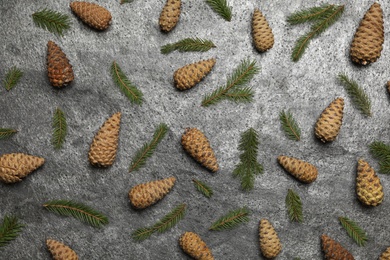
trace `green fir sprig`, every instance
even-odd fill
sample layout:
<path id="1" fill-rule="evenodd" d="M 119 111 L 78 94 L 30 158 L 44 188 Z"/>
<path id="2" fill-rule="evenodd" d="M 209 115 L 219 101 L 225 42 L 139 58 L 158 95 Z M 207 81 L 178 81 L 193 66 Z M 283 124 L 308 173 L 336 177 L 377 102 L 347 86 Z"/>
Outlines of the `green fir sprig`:
<path id="1" fill-rule="evenodd" d="M 287 22 L 291 24 L 291 25 L 295 25 L 307 22 L 317 21 L 326 14 L 328 14 L 328 15 L 332 13 L 334 9 L 334 6 L 329 4 L 325 4 L 325 5 L 318 7 L 314 7 L 299 11 L 296 12 L 292 14 L 287 17 Z"/>
<path id="2" fill-rule="evenodd" d="M 227 214 L 221 217 L 213 223 L 209 230 L 219 231 L 221 230 L 232 229 L 238 226 L 239 224 L 244 223 L 249 221 L 249 219 L 248 215 L 250 214 L 249 210 L 245 207 L 230 211 Z"/>
<path id="3" fill-rule="evenodd" d="M 52 138 L 52 143 L 55 149 L 59 149 L 62 148 L 64 141 L 65 143 L 65 139 L 67 132 L 67 124 L 65 114 L 60 108 L 56 108 L 56 109 L 53 116 L 52 125 L 53 129 Z"/>
<path id="4" fill-rule="evenodd" d="M 228 5 L 228 4 L 226 0 L 206 0 L 206 2 L 213 10 L 215 12 L 221 16 L 221 17 L 227 21 L 231 21 L 232 15 L 232 7 Z"/>
<path id="5" fill-rule="evenodd" d="M 99 212 L 92 208 L 86 205 L 81 203 L 68 200 L 53 200 L 43 204 L 43 207 L 49 211 L 63 216 L 71 216 L 94 227 L 100 228 L 104 225 L 108 224 L 108 218 Z"/>
<path id="6" fill-rule="evenodd" d="M 3 221 L 0 226 L 0 248 L 5 246 L 11 242 L 12 241 L 16 239 L 22 230 L 24 226 L 23 224 L 20 224 L 18 218 L 14 216 L 9 216 L 5 215 Z"/>
<path id="7" fill-rule="evenodd" d="M 0 128 L 0 140 L 5 139 L 12 136 L 18 132 L 17 130 L 8 128 Z"/>
<path id="8" fill-rule="evenodd" d="M 257 162 L 258 148 L 259 142 L 258 137 L 258 133 L 252 128 L 250 128 L 241 134 L 241 138 L 238 149 L 242 152 L 240 156 L 240 163 L 236 165 L 236 167 L 233 172 L 233 177 L 241 177 L 241 188 L 246 191 L 252 190 L 254 186 L 255 176 L 263 172 L 263 166 Z"/>
<path id="9" fill-rule="evenodd" d="M 137 151 L 136 155 L 135 156 L 132 161 L 131 165 L 129 169 L 129 172 L 138 170 L 139 169 L 146 164 L 146 159 L 152 156 L 154 151 L 158 145 L 164 137 L 169 129 L 167 125 L 163 123 L 161 123 L 157 128 L 154 133 L 152 141 L 148 143 L 145 143 L 141 149 Z"/>
<path id="10" fill-rule="evenodd" d="M 365 246 L 365 244 L 368 239 L 365 231 L 358 226 L 355 222 L 346 217 L 339 217 L 339 220 L 341 224 L 347 232 L 350 237 L 354 239 L 356 243 L 360 246 Z"/>
<path id="11" fill-rule="evenodd" d="M 378 141 L 375 141 L 369 145 L 369 148 L 372 155 L 379 160 L 379 164 L 380 168 L 379 169 L 379 173 L 386 174 L 390 174 L 390 145 L 388 145 L 382 142 Z"/>
<path id="12" fill-rule="evenodd" d="M 208 185 L 203 182 L 196 179 L 194 179 L 192 180 L 196 189 L 206 197 L 209 198 L 213 195 L 213 191 L 212 190 Z"/>
<path id="13" fill-rule="evenodd" d="M 16 66 L 12 66 L 6 74 L 3 83 L 6 90 L 9 91 L 14 87 L 15 87 L 22 77 L 23 76 L 23 72 L 18 68 Z"/>
<path id="14" fill-rule="evenodd" d="M 63 36 L 64 31 L 68 30 L 70 27 L 70 20 L 69 16 L 56 11 L 50 10 L 45 8 L 32 14 L 32 17 L 35 24 L 39 27 L 55 34 L 59 36 Z"/>
<path id="15" fill-rule="evenodd" d="M 186 210 L 186 204 L 183 203 L 176 207 L 169 213 L 151 227 L 145 227 L 138 229 L 132 233 L 132 238 L 135 240 L 140 241 L 144 240 L 148 238 L 155 232 L 161 233 L 165 232 L 170 229 L 174 226 L 181 220 L 184 218 Z"/>
<path id="16" fill-rule="evenodd" d="M 283 109 L 279 114 L 279 118 L 283 129 L 287 137 L 292 140 L 299 141 L 301 137 L 301 131 L 296 121 L 293 117 L 293 116 L 289 111 L 285 112 Z"/>
<path id="17" fill-rule="evenodd" d="M 131 102 L 136 104 L 141 105 L 143 101 L 143 94 L 126 76 L 121 69 L 118 64 L 114 61 L 111 66 L 111 70 L 110 68 L 112 78 L 114 82 L 121 90 L 127 97 Z"/>
<path id="18" fill-rule="evenodd" d="M 130 3 L 134 1 L 132 0 L 121 0 L 120 3 L 121 4 Z"/>
<path id="19" fill-rule="evenodd" d="M 302 203 L 300 198 L 298 194 L 291 189 L 289 189 L 285 200 L 288 213 L 290 220 L 302 223 L 303 222 Z"/>
<path id="20" fill-rule="evenodd" d="M 202 102 L 202 106 L 207 106 L 215 104 L 220 101 L 224 99 L 231 100 L 237 102 L 248 102 L 252 101 L 254 94 L 252 88 L 248 87 L 242 87 L 246 84 L 258 73 L 260 69 L 256 65 L 256 61 L 251 61 L 247 59 L 242 61 L 241 61 L 240 65 L 234 70 L 233 74 L 229 77 L 225 86 L 220 87 L 212 93 L 205 96 Z"/>
<path id="21" fill-rule="evenodd" d="M 216 47 L 212 41 L 198 38 L 186 38 L 184 39 L 179 41 L 171 44 L 167 44 L 161 47 L 161 53 L 164 54 L 168 54 L 176 50 L 180 52 L 205 52 L 211 49 Z"/>
<path id="22" fill-rule="evenodd" d="M 363 115 L 368 116 L 368 117 L 372 115 L 371 110 L 371 103 L 370 99 L 363 89 L 359 86 L 357 82 L 351 79 L 345 74 L 338 74 L 338 79 L 343 86 L 350 97 L 352 101 L 356 108 L 360 110 Z"/>

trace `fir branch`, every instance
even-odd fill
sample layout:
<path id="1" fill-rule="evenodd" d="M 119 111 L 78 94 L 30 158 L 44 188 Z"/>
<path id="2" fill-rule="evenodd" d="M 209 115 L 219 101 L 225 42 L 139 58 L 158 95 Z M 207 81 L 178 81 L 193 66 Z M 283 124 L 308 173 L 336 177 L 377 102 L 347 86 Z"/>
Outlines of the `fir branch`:
<path id="1" fill-rule="evenodd" d="M 121 0 L 120 3 L 120 4 L 129 3 L 133 2 L 133 0 Z"/>
<path id="2" fill-rule="evenodd" d="M 8 216 L 6 215 L 3 220 L 2 224 L 0 226 L 0 248 L 5 246 L 11 242 L 12 241 L 16 239 L 24 226 L 24 225 L 19 223 L 18 218 L 14 216 Z"/>
<path id="3" fill-rule="evenodd" d="M 209 229 L 210 230 L 214 230 L 218 231 L 228 229 L 232 229 L 242 223 L 250 221 L 248 215 L 250 214 L 249 210 L 245 207 L 239 209 L 230 211 L 226 215 L 221 217 L 216 221 L 215 221 Z"/>
<path id="4" fill-rule="evenodd" d="M 89 224 L 92 226 L 100 228 L 103 225 L 108 224 L 108 218 L 92 208 L 81 203 L 75 202 L 68 200 L 54 200 L 46 203 L 42 206 L 48 210 L 59 215 L 67 216 L 71 216 L 81 221 Z"/>
<path id="5" fill-rule="evenodd" d="M 213 192 L 211 188 L 206 184 L 205 183 L 195 179 L 193 179 L 194 185 L 197 190 L 202 193 L 205 197 L 210 198 L 213 194 Z"/>
<path id="6" fill-rule="evenodd" d="M 362 88 L 359 86 L 357 82 L 351 79 L 349 79 L 347 75 L 343 74 L 339 74 L 338 79 L 343 86 L 344 84 L 344 87 L 346 91 L 350 97 L 355 107 L 359 109 L 363 115 L 367 116 L 371 116 L 372 115 L 371 110 L 371 102 L 369 98 Z"/>
<path id="7" fill-rule="evenodd" d="M 354 239 L 356 243 L 360 246 L 365 246 L 365 244 L 368 239 L 365 231 L 358 226 L 355 222 L 351 220 L 346 217 L 339 217 L 339 220 L 341 224 L 347 232 L 350 237 Z"/>
<path id="8" fill-rule="evenodd" d="M 215 12 L 221 16 L 221 17 L 227 21 L 231 21 L 232 15 L 232 7 L 228 5 L 226 0 L 206 0 L 206 2 L 213 10 Z"/>
<path id="9" fill-rule="evenodd" d="M 233 177 L 241 177 L 241 188 L 246 191 L 252 190 L 254 186 L 255 176 L 263 172 L 263 166 L 257 162 L 258 148 L 259 143 L 258 138 L 258 134 L 253 128 L 249 128 L 248 130 L 241 134 L 241 138 L 240 143 L 238 149 L 243 152 L 240 156 L 240 163 L 236 167 L 233 172 Z"/>
<path id="10" fill-rule="evenodd" d="M 39 27 L 55 34 L 59 36 L 63 36 L 64 31 L 68 30 L 70 27 L 70 19 L 68 15 L 60 13 L 56 11 L 50 10 L 45 8 L 45 9 L 39 11 L 32 14 L 32 17 L 35 24 Z"/>
<path id="11" fill-rule="evenodd" d="M 62 148 L 63 143 L 64 143 L 67 132 L 67 125 L 65 115 L 63 111 L 61 109 L 57 108 L 54 113 L 53 118 L 52 124 L 53 130 L 52 139 L 52 143 L 55 149 L 59 149 Z"/>
<path id="12" fill-rule="evenodd" d="M 8 128 L 0 128 L 0 140 L 3 139 L 5 139 L 12 136 L 13 135 L 18 132 L 17 130 Z"/>
<path id="13" fill-rule="evenodd" d="M 141 241 L 146 239 L 150 237 L 155 231 L 153 227 L 144 227 L 146 228 L 142 228 L 138 229 L 132 233 L 132 238 L 137 241 Z"/>
<path id="14" fill-rule="evenodd" d="M 295 25 L 307 22 L 316 21 L 326 14 L 326 13 L 333 12 L 334 5 L 333 7 L 333 5 L 325 4 L 325 5 L 318 7 L 314 7 L 299 11 L 296 12 L 292 14 L 287 17 L 287 23 L 288 21 L 291 25 Z"/>
<path id="15" fill-rule="evenodd" d="M 6 74 L 3 83 L 6 90 L 9 91 L 14 87 L 15 87 L 23 75 L 23 72 L 15 66 L 12 66 Z"/>
<path id="16" fill-rule="evenodd" d="M 302 205 L 301 200 L 298 194 L 296 193 L 291 189 L 289 189 L 285 200 L 287 209 L 288 210 L 288 214 L 291 221 L 294 221 L 302 223 L 303 221 Z"/>
<path id="17" fill-rule="evenodd" d="M 293 117 L 293 116 L 289 111 L 285 112 L 283 109 L 279 114 L 279 118 L 283 129 L 287 137 L 292 140 L 299 141 L 300 139 L 301 131 L 296 121 Z"/>
<path id="18" fill-rule="evenodd" d="M 158 145 L 164 137 L 168 130 L 168 126 L 166 124 L 162 123 L 156 128 L 152 141 L 149 143 L 145 143 L 142 148 L 138 151 L 132 161 L 131 165 L 129 169 L 129 172 L 140 169 L 146 163 L 146 159 L 152 156 L 154 151 Z"/>
<path id="19" fill-rule="evenodd" d="M 228 79 L 226 85 L 219 88 L 208 95 L 206 95 L 202 102 L 202 106 L 207 106 L 215 104 L 223 99 L 228 99 L 233 100 L 237 102 L 248 102 L 252 100 L 253 94 L 252 88 L 244 87 L 242 86 L 246 84 L 254 77 L 254 75 L 258 73 L 260 69 L 256 65 L 256 61 L 243 60 L 240 64 L 234 71 L 232 75 Z"/>
<path id="20" fill-rule="evenodd" d="M 379 172 L 383 174 L 390 174 L 390 146 L 385 144 L 385 143 L 379 141 L 375 141 L 369 145 L 369 148 L 372 155 L 379 160 L 379 165 L 380 167 Z"/>
<path id="21" fill-rule="evenodd" d="M 136 104 L 141 105 L 143 101 L 143 93 L 129 80 L 115 61 L 112 63 L 111 70 L 111 75 L 114 82 L 122 91 L 128 98 L 131 102 Z"/>
<path id="22" fill-rule="evenodd" d="M 179 41 L 175 43 L 169 44 L 167 44 L 161 47 L 161 53 L 164 54 L 168 54 L 176 50 L 180 52 L 205 52 L 211 49 L 216 47 L 212 41 L 198 38 L 186 38 L 184 39 Z"/>

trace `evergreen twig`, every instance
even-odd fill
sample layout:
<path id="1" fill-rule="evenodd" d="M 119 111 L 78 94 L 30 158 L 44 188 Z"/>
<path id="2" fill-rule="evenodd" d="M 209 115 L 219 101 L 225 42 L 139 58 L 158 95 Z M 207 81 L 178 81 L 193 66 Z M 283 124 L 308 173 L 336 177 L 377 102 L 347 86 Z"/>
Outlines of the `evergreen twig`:
<path id="1" fill-rule="evenodd" d="M 228 5 L 227 1 L 225 0 L 206 0 L 206 3 L 218 14 L 224 19 L 227 21 L 231 21 L 232 15 L 232 7 Z"/>
<path id="2" fill-rule="evenodd" d="M 120 4 L 129 3 L 133 2 L 133 0 L 121 0 L 120 3 Z"/>
<path id="3" fill-rule="evenodd" d="M 52 139 L 52 143 L 56 150 L 62 148 L 63 143 L 64 143 L 67 132 L 67 125 L 65 115 L 63 111 L 61 109 L 57 108 L 54 113 L 52 125 L 53 129 Z"/>
<path id="4" fill-rule="evenodd" d="M 46 8 L 32 14 L 32 17 L 35 24 L 39 27 L 60 36 L 63 36 L 64 31 L 68 30 L 70 27 L 70 19 L 68 15 L 60 13 L 56 11 L 50 10 Z"/>
<path id="5" fill-rule="evenodd" d="M 351 220 L 346 217 L 339 217 L 339 220 L 341 224 L 347 232 L 350 237 L 354 239 L 356 243 L 360 246 L 365 246 L 365 244 L 368 239 L 365 231 L 358 226 L 355 222 Z"/>
<path id="6" fill-rule="evenodd" d="M 383 174 L 390 174 L 390 145 L 386 145 L 385 143 L 379 141 L 375 141 L 369 145 L 369 148 L 372 155 L 379 160 L 379 165 L 380 167 L 379 172 Z"/>
<path id="7" fill-rule="evenodd" d="M 5 246 L 11 242 L 11 241 L 15 240 L 21 231 L 24 226 L 23 224 L 20 224 L 18 218 L 14 216 L 9 216 L 5 215 L 2 223 L 0 226 L 0 248 Z"/>
<path id="8" fill-rule="evenodd" d="M 279 115 L 280 123 L 281 121 L 282 128 L 289 139 L 297 141 L 301 140 L 300 139 L 301 131 L 296 121 L 293 117 L 293 116 L 289 111 L 285 112 L 286 111 L 282 110 Z"/>
<path id="9" fill-rule="evenodd" d="M 12 66 L 6 74 L 3 83 L 6 90 L 9 91 L 14 87 L 15 87 L 23 75 L 23 72 L 15 66 Z"/>
<path id="10" fill-rule="evenodd" d="M 176 50 L 180 52 L 205 52 L 211 49 L 216 47 L 212 41 L 198 38 L 186 38 L 184 39 L 179 41 L 175 43 L 169 44 L 167 44 L 161 47 L 161 53 L 164 54 L 168 54 Z"/>
<path id="11" fill-rule="evenodd" d="M 296 193 L 291 189 L 289 189 L 286 198 L 286 205 L 288 212 L 289 217 L 291 221 L 302 222 L 303 222 L 302 204 L 299 195 Z"/>
<path id="12" fill-rule="evenodd" d="M 221 217 L 213 223 L 209 230 L 214 230 L 218 231 L 228 229 L 232 229 L 242 223 L 250 221 L 248 215 L 250 214 L 249 210 L 245 207 L 235 210 L 229 211 L 227 214 Z"/>
<path id="13" fill-rule="evenodd" d="M 16 131 L 18 130 L 7 128 L 0 128 L 0 140 L 3 139 L 10 137 L 19 131 Z"/>
<path id="14" fill-rule="evenodd" d="M 291 25 L 295 25 L 307 22 L 316 21 L 320 19 L 327 13 L 332 13 L 333 11 L 334 6 L 333 5 L 325 4 L 325 5 L 318 7 L 314 7 L 306 9 L 293 13 L 287 17 L 287 23 L 288 21 Z"/>
<path id="15" fill-rule="evenodd" d="M 203 182 L 196 179 L 194 179 L 192 180 L 196 189 L 206 197 L 209 198 L 213 195 L 213 191 L 212 190 L 208 185 Z"/>

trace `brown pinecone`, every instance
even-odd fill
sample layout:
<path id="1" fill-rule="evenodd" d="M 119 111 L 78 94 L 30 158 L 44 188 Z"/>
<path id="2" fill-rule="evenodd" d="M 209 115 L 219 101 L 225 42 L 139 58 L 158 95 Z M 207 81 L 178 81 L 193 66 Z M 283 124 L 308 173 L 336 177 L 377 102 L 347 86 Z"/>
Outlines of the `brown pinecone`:
<path id="1" fill-rule="evenodd" d="M 362 65 L 366 65 L 375 62 L 380 56 L 383 48 L 382 46 L 384 42 L 384 35 L 383 16 L 381 7 L 379 3 L 374 3 L 366 13 L 361 21 L 359 26 L 356 31 L 351 45 L 350 54 L 352 61 Z"/>
<path id="2" fill-rule="evenodd" d="M 317 176 L 318 176 L 318 172 L 317 168 L 313 165 L 309 163 L 292 157 L 284 156 L 279 156 L 278 159 L 279 164 L 288 172 L 294 176 L 296 178 L 302 182 L 306 183 L 310 183 L 316 180 Z"/>
<path id="3" fill-rule="evenodd" d="M 390 81 L 388 81 L 387 84 L 387 89 L 390 94 Z"/>
<path id="4" fill-rule="evenodd" d="M 167 1 L 161 12 L 159 20 L 160 29 L 165 32 L 168 32 L 172 30 L 176 25 L 179 19 L 181 11 L 181 0 L 167 0 Z"/>
<path id="5" fill-rule="evenodd" d="M 103 7 L 97 4 L 86 2 L 71 2 L 70 5 L 71 10 L 85 23 L 91 27 L 98 30 L 105 30 L 110 26 L 112 17 L 109 11 Z"/>
<path id="6" fill-rule="evenodd" d="M 45 160 L 44 158 L 34 156 L 21 153 L 13 153 L 9 154 L 5 154 L 0 157 L 0 181 L 7 183 L 12 183 L 19 182 L 25 177 L 32 172 L 44 164 Z"/>
<path id="7" fill-rule="evenodd" d="M 204 60 L 190 64 L 187 65 L 175 71 L 174 75 L 174 79 L 175 85 L 178 89 L 183 90 L 189 89 L 193 87 L 203 79 L 212 69 L 216 62 L 216 61 L 213 57 L 212 59 Z"/>
<path id="8" fill-rule="evenodd" d="M 321 237 L 322 243 L 322 250 L 324 251 L 326 260 L 354 260 L 354 258 L 350 252 L 343 247 L 337 242 L 326 235 L 324 233 Z"/>
<path id="9" fill-rule="evenodd" d="M 260 220 L 259 229 L 259 233 L 260 249 L 262 254 L 267 258 L 273 258 L 277 256 L 281 251 L 282 250 L 282 246 L 279 238 L 272 224 L 266 219 L 262 219 Z"/>
<path id="10" fill-rule="evenodd" d="M 261 52 L 264 52 L 272 48 L 274 44 L 274 36 L 272 30 L 269 25 L 266 19 L 263 15 L 260 10 L 256 8 L 253 14 L 252 21 L 252 33 L 253 39 L 255 46 L 256 49 Z"/>
<path id="11" fill-rule="evenodd" d="M 336 98 L 328 107 L 324 109 L 317 121 L 315 127 L 315 133 L 316 137 L 320 139 L 323 142 L 327 142 L 335 140 L 340 130 L 342 123 L 343 118 L 344 100 L 343 98 Z"/>
<path id="12" fill-rule="evenodd" d="M 390 260 L 390 247 L 388 247 L 381 255 L 379 259 L 380 260 Z"/>
<path id="13" fill-rule="evenodd" d="M 193 232 L 186 232 L 180 237 L 179 242 L 180 246 L 183 250 L 186 253 L 196 260 L 214 260 L 214 258 L 212 255 L 211 251 L 207 246 L 205 242 L 201 239 L 199 235 Z"/>
<path id="14" fill-rule="evenodd" d="M 134 186 L 129 192 L 128 196 L 133 207 L 139 209 L 143 209 L 148 207 L 154 204 L 166 196 L 170 191 L 175 183 L 176 179 L 175 177 L 171 177 L 165 179 L 144 183 Z"/>
<path id="15" fill-rule="evenodd" d="M 47 54 L 47 68 L 49 80 L 52 86 L 60 88 L 66 86 L 74 80 L 74 76 L 72 66 L 67 58 L 65 54 L 62 50 L 57 44 L 50 40 L 47 45 L 48 49 Z"/>
<path id="16" fill-rule="evenodd" d="M 198 162 L 211 171 L 215 172 L 219 169 L 217 161 L 214 152 L 211 147 L 207 138 L 199 129 L 195 128 L 186 128 L 185 132 L 182 136 L 181 142 L 183 147 L 189 155 L 195 159 Z"/>
<path id="17" fill-rule="evenodd" d="M 359 159 L 358 162 L 356 185 L 356 189 L 359 200 L 364 204 L 368 206 L 376 206 L 382 203 L 384 197 L 383 188 L 379 178 L 376 174 L 373 168 L 363 159 Z"/>
<path id="18" fill-rule="evenodd" d="M 88 153 L 90 163 L 95 166 L 102 167 L 107 167 L 113 164 L 115 160 L 118 146 L 119 133 L 120 127 L 121 113 L 117 112 L 108 119 L 105 122 L 96 134 L 90 147 L 89 154 Z"/>
<path id="19" fill-rule="evenodd" d="M 71 248 L 60 242 L 55 240 L 49 239 L 47 239 L 46 242 L 47 247 L 50 252 L 51 253 L 54 260 L 78 260 L 78 256 L 77 255 Z"/>

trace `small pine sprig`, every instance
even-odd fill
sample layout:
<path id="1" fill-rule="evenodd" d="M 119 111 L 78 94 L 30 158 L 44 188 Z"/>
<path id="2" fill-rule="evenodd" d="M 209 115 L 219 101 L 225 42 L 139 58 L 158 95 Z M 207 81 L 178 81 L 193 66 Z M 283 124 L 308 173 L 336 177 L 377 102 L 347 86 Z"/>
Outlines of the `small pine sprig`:
<path id="1" fill-rule="evenodd" d="M 56 109 L 53 116 L 52 124 L 53 130 L 52 139 L 52 143 L 55 149 L 59 149 L 62 148 L 63 143 L 64 143 L 67 132 L 67 124 L 65 114 L 60 108 L 56 108 Z"/>
<path id="2" fill-rule="evenodd" d="M 45 8 L 32 14 L 32 17 L 35 24 L 39 27 L 55 34 L 59 36 L 63 36 L 64 31 L 68 30 L 70 27 L 70 20 L 69 16 L 56 11 L 50 10 Z"/>
<path id="3" fill-rule="evenodd" d="M 245 207 L 235 210 L 229 211 L 226 215 L 221 217 L 213 223 L 209 230 L 219 231 L 221 230 L 232 229 L 238 226 L 239 224 L 244 223 L 249 221 L 249 219 L 248 215 L 250 214 L 249 210 Z"/>
<path id="4" fill-rule="evenodd" d="M 0 141 L 1 139 L 5 139 L 9 137 L 10 137 L 18 132 L 17 130 L 8 128 L 0 128 Z"/>
<path id="5" fill-rule="evenodd" d="M 224 99 L 231 100 L 237 102 L 248 102 L 252 101 L 254 94 L 252 88 L 248 87 L 242 87 L 246 84 L 258 73 L 260 69 L 256 65 L 256 61 L 251 61 L 247 59 L 242 61 L 241 61 L 240 65 L 234 70 L 233 74 L 229 77 L 225 86 L 220 87 L 212 93 L 205 96 L 202 102 L 202 106 L 208 107 L 207 106 L 215 104 L 220 101 Z"/>
<path id="6" fill-rule="evenodd" d="M 344 229 L 345 229 L 350 237 L 354 239 L 356 243 L 360 246 L 365 246 L 365 244 L 368 239 L 365 231 L 358 226 L 355 222 L 346 217 L 339 217 L 339 220 Z"/>
<path id="7" fill-rule="evenodd" d="M 212 190 L 208 185 L 203 182 L 196 179 L 194 179 L 192 180 L 196 189 L 206 197 L 209 198 L 213 195 L 213 191 Z"/>
<path id="8" fill-rule="evenodd" d="M 2 223 L 0 226 L 0 248 L 5 246 L 17 238 L 17 237 L 22 230 L 24 226 L 23 224 L 20 224 L 18 218 L 14 216 L 9 216 L 5 215 Z"/>
<path id="9" fill-rule="evenodd" d="M 154 133 L 152 141 L 148 143 L 145 143 L 141 149 L 137 151 L 136 155 L 135 156 L 132 161 L 130 168 L 129 167 L 129 172 L 138 170 L 139 169 L 146 164 L 146 159 L 153 155 L 153 153 L 157 146 L 161 141 L 164 137 L 169 129 L 167 125 L 163 123 L 161 123 L 157 128 Z"/>
<path id="10" fill-rule="evenodd" d="M 111 66 L 111 70 L 110 68 L 112 78 L 114 82 L 121 90 L 127 97 L 131 102 L 136 104 L 141 105 L 143 101 L 143 94 L 126 76 L 121 69 L 118 64 L 114 61 Z"/>
<path id="11" fill-rule="evenodd" d="M 206 0 L 206 2 L 213 10 L 215 12 L 221 16 L 221 17 L 227 21 L 231 21 L 232 15 L 232 7 L 229 6 L 226 0 Z"/>
<path id="12" fill-rule="evenodd" d="M 176 50 L 180 52 L 205 52 L 211 49 L 216 47 L 212 41 L 198 38 L 186 38 L 184 39 L 179 41 L 175 43 L 169 44 L 167 44 L 161 47 L 161 53 L 164 54 L 168 54 Z"/>
<path id="13" fill-rule="evenodd" d="M 88 206 L 81 203 L 68 200 L 53 200 L 43 204 L 43 207 L 49 211 L 63 216 L 71 216 L 83 222 L 90 224 L 91 226 L 100 228 L 103 225 L 108 224 L 108 218 L 99 212 Z"/>
<path id="14" fill-rule="evenodd" d="M 120 3 L 121 5 L 125 3 L 130 3 L 134 1 L 132 0 L 121 0 Z"/>
<path id="15" fill-rule="evenodd" d="M 291 189 L 289 189 L 285 200 L 287 209 L 288 210 L 288 214 L 291 221 L 294 221 L 302 223 L 303 222 L 302 203 L 300 198 L 298 194 L 296 193 Z"/>
<path id="16" fill-rule="evenodd" d="M 296 121 L 293 117 L 293 116 L 289 111 L 285 112 L 283 109 L 279 114 L 279 118 L 283 129 L 287 137 L 291 140 L 299 141 L 301 137 L 301 131 Z"/>
<path id="17" fill-rule="evenodd" d="M 325 4 L 325 5 L 318 7 L 314 7 L 306 9 L 293 13 L 287 17 L 287 22 L 291 24 L 291 25 L 295 25 L 307 22 L 316 21 L 318 20 L 327 13 L 332 13 L 333 11 L 334 6 L 329 4 Z"/>
<path id="18" fill-rule="evenodd" d="M 379 160 L 379 164 L 380 168 L 379 167 L 379 172 L 383 174 L 390 174 L 390 145 L 386 145 L 385 143 L 379 141 L 375 141 L 369 145 L 369 148 L 372 155 Z"/>
<path id="19" fill-rule="evenodd" d="M 14 87 L 15 87 L 22 77 L 23 76 L 23 72 L 18 68 L 16 66 L 12 66 L 6 74 L 3 83 L 6 90 L 9 91 Z"/>
<path id="20" fill-rule="evenodd" d="M 246 191 L 252 190 L 254 186 L 255 176 L 263 172 L 263 166 L 257 162 L 258 147 L 259 143 L 257 131 L 252 128 L 250 128 L 242 133 L 241 138 L 238 149 L 243 152 L 240 156 L 240 163 L 236 167 L 233 172 L 233 177 L 241 177 L 241 188 Z"/>
<path id="21" fill-rule="evenodd" d="M 362 114 L 369 117 L 372 115 L 371 110 L 371 102 L 369 98 L 362 88 L 359 86 L 357 82 L 351 79 L 345 74 L 338 74 L 338 79 L 343 86 L 350 97 L 352 101 L 356 108 L 360 110 Z"/>

